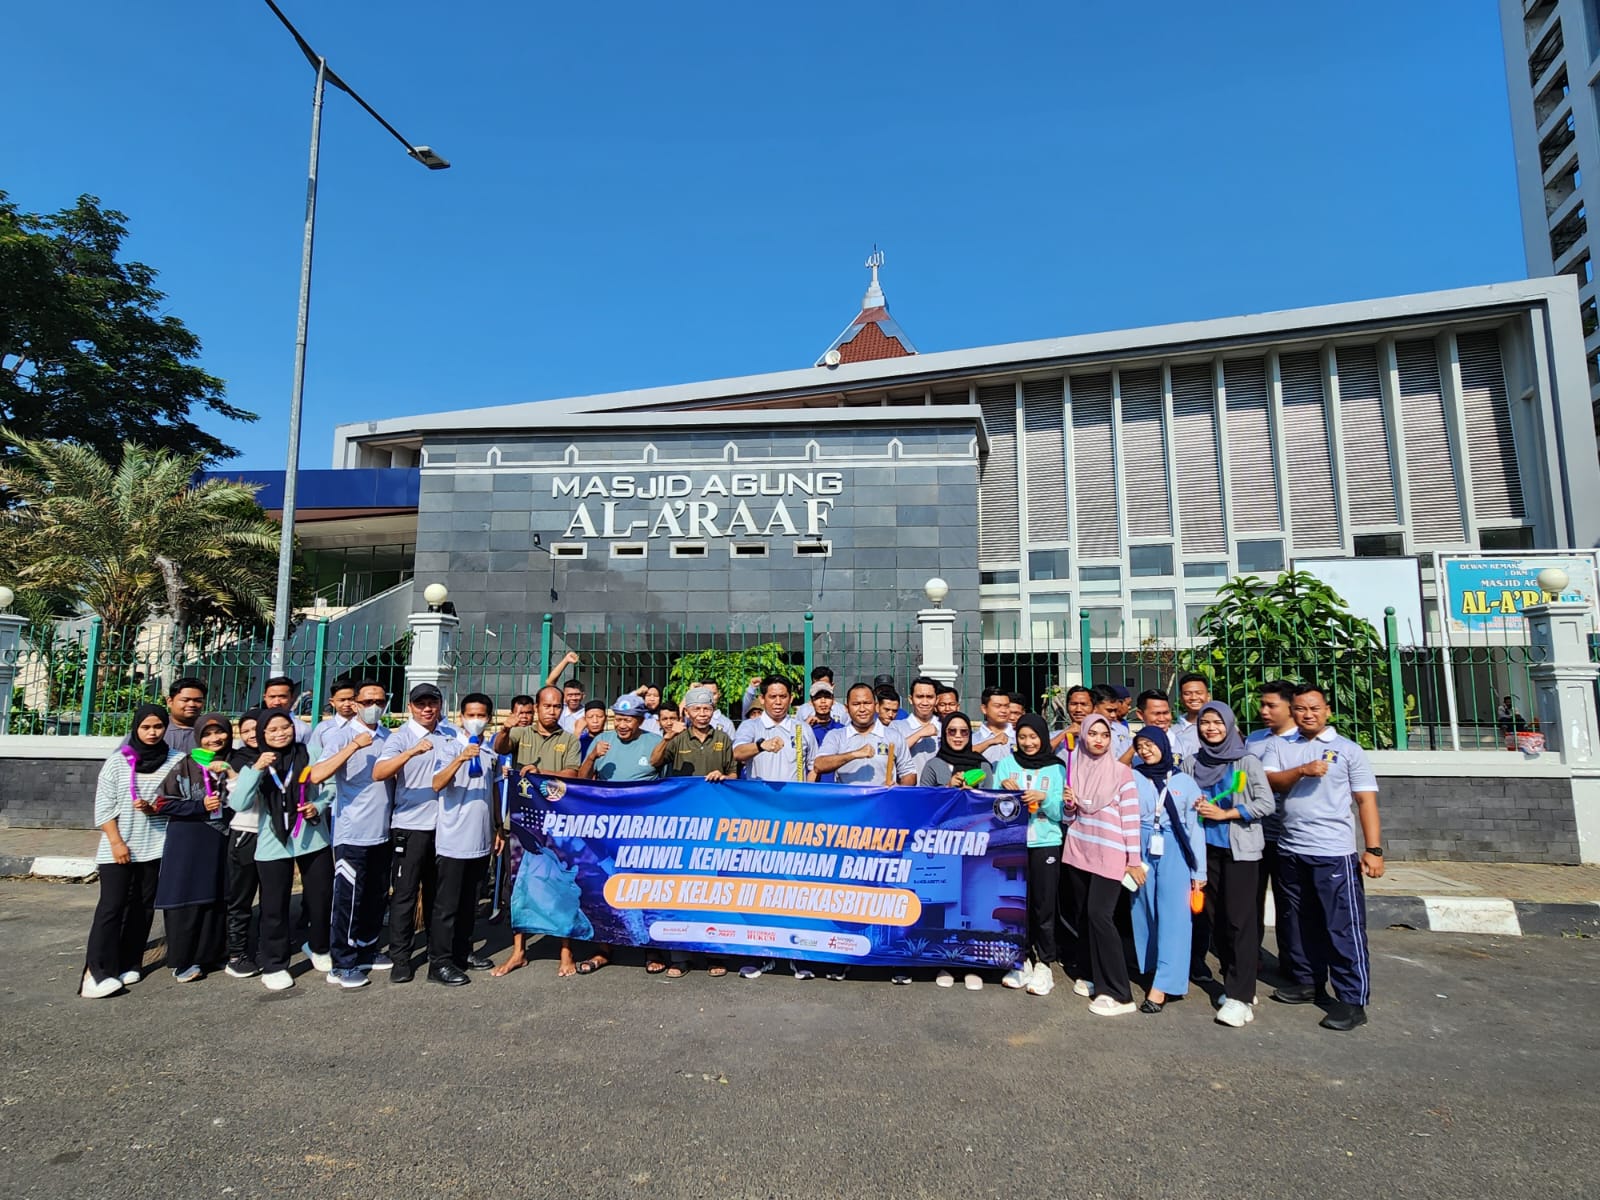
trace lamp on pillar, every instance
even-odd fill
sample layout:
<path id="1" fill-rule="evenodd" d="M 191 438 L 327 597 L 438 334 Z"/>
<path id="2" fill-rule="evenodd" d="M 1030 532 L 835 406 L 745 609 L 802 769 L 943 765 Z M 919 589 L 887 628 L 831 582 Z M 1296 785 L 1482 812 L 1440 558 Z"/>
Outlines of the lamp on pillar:
<path id="1" fill-rule="evenodd" d="M 15 599 L 15 592 L 8 586 L 0 585 L 0 734 L 9 733 L 9 719 L 12 706 L 14 681 L 21 640 L 21 632 L 26 622 L 25 617 L 8 612 Z"/>
<path id="2" fill-rule="evenodd" d="M 445 606 L 448 600 L 449 593 L 446 585 L 437 582 L 427 586 L 424 590 L 424 599 L 428 606 L 428 611 L 435 613 L 445 611 Z"/>
<path id="3" fill-rule="evenodd" d="M 926 581 L 923 591 L 933 607 L 920 610 L 917 615 L 921 638 L 922 660 L 919 664 L 919 672 L 942 683 L 954 685 L 959 674 L 959 668 L 954 656 L 954 638 L 955 610 L 943 606 L 949 592 L 949 584 L 938 576 Z"/>
<path id="4" fill-rule="evenodd" d="M 1561 599 L 1571 582 L 1567 572 L 1554 565 L 1539 572 L 1535 581 L 1547 599 L 1542 603 L 1525 607 L 1523 614 L 1528 623 L 1529 642 L 1537 660 L 1528 668 L 1535 696 L 1535 707 L 1547 748 L 1557 753 L 1566 766 L 1592 770 L 1600 767 L 1600 715 L 1597 711 L 1595 681 L 1600 672 L 1589 656 L 1588 639 L 1594 628 L 1594 613 L 1591 598 Z"/>
<path id="5" fill-rule="evenodd" d="M 1569 584 L 1570 578 L 1567 572 L 1558 567 L 1548 567 L 1538 573 L 1536 577 L 1536 581 L 1547 601 L 1558 600 Z"/>
<path id="6" fill-rule="evenodd" d="M 406 669 L 407 691 L 419 684 L 428 683 L 438 687 L 444 698 L 447 712 L 454 708 L 455 639 L 459 626 L 459 619 L 448 599 L 449 593 L 445 584 L 436 582 L 425 587 L 422 594 L 429 611 L 411 614 L 408 620 L 411 637 L 410 651 Z"/>

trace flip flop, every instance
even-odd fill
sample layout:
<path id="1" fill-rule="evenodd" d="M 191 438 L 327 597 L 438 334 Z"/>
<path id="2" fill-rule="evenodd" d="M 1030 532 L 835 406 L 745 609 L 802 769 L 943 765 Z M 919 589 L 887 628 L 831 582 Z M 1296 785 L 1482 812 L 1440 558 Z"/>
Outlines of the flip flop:
<path id="1" fill-rule="evenodd" d="M 646 963 L 645 969 L 647 974 L 652 975 L 660 974 L 668 970 L 668 964 L 657 960 L 651 960 Z"/>
<path id="2" fill-rule="evenodd" d="M 576 966 L 576 970 L 579 975 L 590 975 L 608 965 L 609 960 L 605 956 L 596 955 L 580 962 Z"/>
<path id="3" fill-rule="evenodd" d="M 713 965 L 708 967 L 706 972 L 708 976 L 716 978 L 725 977 L 728 973 L 728 968 L 724 965 Z"/>
<path id="4" fill-rule="evenodd" d="M 665 978 L 674 980 L 684 978 L 688 973 L 688 969 L 677 965 L 673 965 L 665 969 Z"/>

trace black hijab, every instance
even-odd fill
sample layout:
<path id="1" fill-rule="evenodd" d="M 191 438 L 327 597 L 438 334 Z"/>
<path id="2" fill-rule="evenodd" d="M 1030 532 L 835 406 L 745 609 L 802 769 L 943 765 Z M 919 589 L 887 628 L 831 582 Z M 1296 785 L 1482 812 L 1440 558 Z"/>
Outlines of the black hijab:
<path id="1" fill-rule="evenodd" d="M 254 763 L 260 754 L 260 723 L 264 718 L 266 710 L 258 707 L 246 711 L 239 719 L 242 745 L 228 754 L 227 760 L 231 768 L 236 772 Z M 242 731 L 246 722 L 251 722 L 254 730 L 251 736 L 255 739 L 255 745 L 251 745 L 243 740 Z"/>
<path id="2" fill-rule="evenodd" d="M 1158 788 L 1166 784 L 1168 777 L 1178 769 L 1171 748 L 1169 739 L 1165 731 L 1153 725 L 1148 725 L 1141 728 L 1134 736 L 1135 745 L 1141 739 L 1148 741 L 1161 752 L 1161 759 L 1155 764 L 1146 762 L 1138 753 L 1136 748 L 1132 766 L 1135 772 L 1148 779 Z"/>
<path id="3" fill-rule="evenodd" d="M 940 745 L 934 757 L 951 765 L 953 775 L 971 770 L 980 769 L 987 765 L 984 756 L 972 749 L 971 738 L 972 722 L 963 712 L 953 712 L 941 720 Z M 957 750 L 950 745 L 948 738 L 950 722 L 960 719 L 968 728 L 968 744 L 965 749 Z"/>
<path id="4" fill-rule="evenodd" d="M 1054 766 L 1065 772 L 1065 766 L 1051 747 L 1048 725 L 1039 714 L 1026 714 L 1017 721 L 1014 736 L 1013 759 L 1026 770 L 1035 771 Z M 1015 739 L 1015 735 L 1025 729 L 1031 730 L 1039 738 L 1040 748 L 1036 753 L 1025 753 Z"/>
<path id="5" fill-rule="evenodd" d="M 135 711 L 127 743 L 128 748 L 133 752 L 133 769 L 136 774 L 145 775 L 154 774 L 166 764 L 171 749 L 163 739 L 170 718 L 167 708 L 156 704 L 143 704 Z M 151 716 L 161 719 L 162 730 L 153 746 L 141 741 L 138 734 L 139 726 Z"/>
<path id="6" fill-rule="evenodd" d="M 258 727 L 259 752 L 269 752 L 277 755 L 277 762 L 265 770 L 258 785 L 258 794 L 263 800 L 274 830 L 281 841 L 288 844 L 296 820 L 299 801 L 299 778 L 303 769 L 309 765 L 309 752 L 296 739 L 281 750 L 271 747 L 264 737 L 268 725 L 277 719 L 289 722 L 292 734 L 295 730 L 294 718 L 286 709 L 273 708 L 261 711 Z"/>

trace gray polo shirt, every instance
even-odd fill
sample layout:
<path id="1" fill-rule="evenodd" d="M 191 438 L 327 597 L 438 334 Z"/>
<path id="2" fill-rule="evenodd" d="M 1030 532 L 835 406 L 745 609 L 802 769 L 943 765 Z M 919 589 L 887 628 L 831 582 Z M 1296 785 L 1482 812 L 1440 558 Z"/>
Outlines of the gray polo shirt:
<path id="1" fill-rule="evenodd" d="M 1315 739 L 1305 739 L 1298 729 L 1288 735 L 1268 739 L 1258 751 L 1268 772 L 1290 769 L 1321 758 L 1330 764 L 1324 776 L 1299 778 L 1282 799 L 1283 820 L 1277 843 L 1282 851 L 1317 857 L 1342 857 L 1355 854 L 1361 846 L 1354 804 L 1354 791 L 1378 791 L 1377 780 L 1362 747 L 1326 727 Z"/>
<path id="2" fill-rule="evenodd" d="M 1198 727 L 1193 721 L 1175 721 L 1168 732 L 1169 743 L 1175 757 L 1191 757 L 1198 753 L 1199 745 Z"/>
<path id="3" fill-rule="evenodd" d="M 472 777 L 470 761 L 459 766 L 446 788 L 439 793 L 435 851 L 439 856 L 455 859 L 484 858 L 491 853 L 496 757 L 488 740 L 479 749 L 480 776 Z M 436 739 L 437 757 L 421 756 L 444 767 L 467 747 L 464 734 L 454 733 L 450 738 Z"/>
<path id="4" fill-rule="evenodd" d="M 1267 841 L 1274 844 L 1280 840 L 1282 829 L 1282 794 L 1275 791 L 1274 796 L 1279 801 L 1272 814 L 1262 820 L 1261 824 Z M 1265 764 L 1267 760 L 1267 744 L 1278 736 L 1268 729 L 1262 728 L 1250 733 L 1245 739 L 1245 743 L 1253 754 Z M 1268 770 L 1276 769 L 1268 766 Z"/>
<path id="5" fill-rule="evenodd" d="M 913 734 L 922 728 L 924 723 L 913 714 L 890 723 L 889 729 L 899 735 L 905 744 L 910 766 L 898 769 L 897 773 L 901 775 L 911 773 L 920 780 L 923 767 L 936 756 L 940 743 L 939 731 L 943 728 L 937 715 L 930 715 L 927 723 L 932 726 L 934 733 L 914 741 L 910 740 Z"/>
<path id="6" fill-rule="evenodd" d="M 741 766 L 746 779 L 774 781 L 794 781 L 804 778 L 797 772 L 796 741 L 798 729 L 803 770 L 807 774 L 814 768 L 818 747 L 811 728 L 792 714 L 780 722 L 774 722 L 767 713 L 763 712 L 742 722 L 734 736 L 733 746 L 759 743 L 776 736 L 784 745 L 777 751 L 758 750 L 757 754 Z"/>
<path id="7" fill-rule="evenodd" d="M 849 753 L 867 745 L 874 746 L 875 758 L 851 760 L 834 771 L 834 782 L 852 786 L 886 786 L 890 779 L 889 771 L 892 760 L 894 778 L 907 773 L 907 754 L 904 742 L 900 735 L 887 728 L 878 721 L 864 734 L 851 725 L 830 731 L 824 738 L 818 752 L 821 757 Z"/>
<path id="8" fill-rule="evenodd" d="M 983 752 L 983 758 L 992 765 L 996 764 L 1010 753 L 1012 746 L 1013 732 L 1008 728 L 997 730 L 991 729 L 985 721 L 973 728 L 971 742 L 975 746 L 998 736 L 1005 738 L 1004 742 L 991 747 Z"/>
<path id="9" fill-rule="evenodd" d="M 372 769 L 385 751 L 389 731 L 381 726 L 370 732 L 374 741 L 369 746 L 356 750 L 334 774 L 335 795 L 331 810 L 335 846 L 370 846 L 385 843 L 389 837 L 389 819 L 393 793 L 392 780 L 377 782 L 372 779 Z M 346 722 L 322 733 L 320 760 L 336 754 L 366 727 L 357 722 Z"/>
<path id="10" fill-rule="evenodd" d="M 434 831 L 438 824 L 438 797 L 432 786 L 432 777 L 450 762 L 455 752 L 444 753 L 443 746 L 458 735 L 453 727 L 441 722 L 431 734 L 412 719 L 390 733 L 378 761 L 397 757 L 427 737 L 433 750 L 409 759 L 394 778 L 394 802 L 390 824 L 392 830 Z"/>

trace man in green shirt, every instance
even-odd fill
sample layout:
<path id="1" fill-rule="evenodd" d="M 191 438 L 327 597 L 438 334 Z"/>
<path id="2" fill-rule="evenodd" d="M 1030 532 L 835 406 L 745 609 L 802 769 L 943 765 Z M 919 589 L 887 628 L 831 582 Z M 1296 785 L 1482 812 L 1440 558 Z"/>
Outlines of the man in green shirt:
<path id="1" fill-rule="evenodd" d="M 715 782 L 734 777 L 736 772 L 732 736 L 713 726 L 714 706 L 713 694 L 709 688 L 697 685 L 684 696 L 683 711 L 689 722 L 688 727 L 656 748 L 651 755 L 651 764 L 668 777 L 696 776 Z"/>

